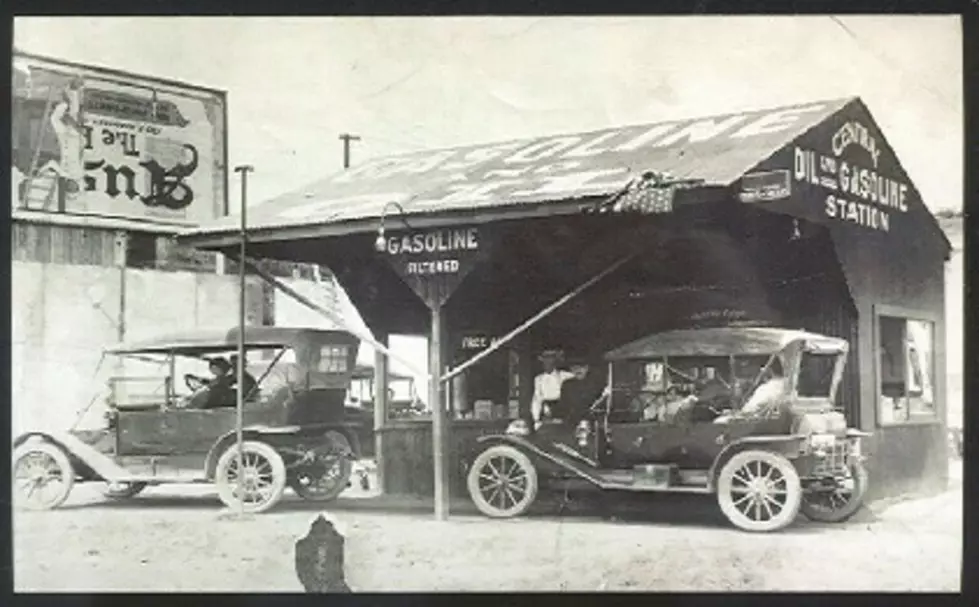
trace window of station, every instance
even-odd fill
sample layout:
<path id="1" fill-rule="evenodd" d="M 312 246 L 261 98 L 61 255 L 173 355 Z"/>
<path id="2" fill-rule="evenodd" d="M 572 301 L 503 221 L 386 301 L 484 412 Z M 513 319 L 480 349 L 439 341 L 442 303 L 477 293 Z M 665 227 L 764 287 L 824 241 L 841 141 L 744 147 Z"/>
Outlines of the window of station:
<path id="1" fill-rule="evenodd" d="M 934 322 L 882 316 L 879 319 L 879 375 L 878 422 L 882 425 L 898 424 L 910 421 L 933 419 L 936 415 L 934 392 Z"/>

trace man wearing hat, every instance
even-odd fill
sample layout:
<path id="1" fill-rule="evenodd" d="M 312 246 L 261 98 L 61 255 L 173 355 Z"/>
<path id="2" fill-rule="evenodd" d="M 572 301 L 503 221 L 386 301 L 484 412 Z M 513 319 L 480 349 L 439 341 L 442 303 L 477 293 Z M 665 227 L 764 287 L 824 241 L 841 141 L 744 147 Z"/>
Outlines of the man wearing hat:
<path id="1" fill-rule="evenodd" d="M 590 409 L 598 403 L 600 397 L 604 397 L 610 394 L 605 375 L 592 369 L 587 358 L 578 358 L 570 361 L 569 367 L 572 377 L 561 384 L 561 408 L 558 415 L 564 419 L 567 423 L 576 424 L 587 416 Z"/>
<path id="2" fill-rule="evenodd" d="M 568 371 L 558 369 L 559 364 L 563 358 L 563 353 L 559 350 L 546 350 L 538 356 L 544 370 L 534 378 L 534 391 L 531 403 L 531 408 L 535 429 L 539 427 L 543 419 L 552 417 L 556 406 L 561 397 L 561 389 L 564 382 L 576 376 Z"/>

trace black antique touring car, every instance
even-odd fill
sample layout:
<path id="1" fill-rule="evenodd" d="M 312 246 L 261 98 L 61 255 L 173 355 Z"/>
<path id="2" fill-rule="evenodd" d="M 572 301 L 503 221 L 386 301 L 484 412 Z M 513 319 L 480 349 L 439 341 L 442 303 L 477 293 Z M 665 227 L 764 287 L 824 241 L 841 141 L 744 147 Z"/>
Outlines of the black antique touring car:
<path id="1" fill-rule="evenodd" d="M 64 432 L 30 431 L 14 440 L 14 502 L 27 509 L 49 509 L 63 504 L 75 482 L 104 482 L 107 497 L 131 498 L 150 485 L 169 483 L 214 483 L 224 504 L 237 507 L 241 501 L 246 512 L 261 512 L 277 504 L 287 486 L 306 500 L 329 501 L 338 496 L 348 485 L 364 432 L 363 419 L 343 407 L 359 344 L 358 340 L 345 332 L 251 326 L 244 331 L 249 373 L 257 382 L 244 401 L 242 468 L 239 472 L 236 432 L 236 389 L 227 390 L 222 402 L 208 396 L 217 383 L 201 376 L 220 356 L 224 372 L 238 345 L 238 329 L 172 334 L 141 342 L 116 345 L 106 350 L 122 371 L 142 370 L 156 374 L 110 377 L 106 411 L 96 429 L 76 429 L 91 407 L 82 412 L 72 429 Z M 239 476 L 242 480 L 243 495 L 239 496 Z"/>
<path id="2" fill-rule="evenodd" d="M 657 333 L 608 352 L 609 378 L 607 389 L 581 419 L 551 420 L 534 429 L 522 420 L 513 421 L 503 435 L 482 436 L 466 477 L 469 494 L 480 511 L 491 517 L 514 517 L 526 512 L 542 488 L 575 488 L 613 491 L 714 493 L 725 516 L 736 526 L 747 531 L 774 531 L 791 524 L 800 510 L 812 519 L 833 522 L 849 518 L 860 506 L 868 484 L 860 450 L 860 440 L 869 434 L 848 428 L 844 415 L 833 406 L 849 349 L 845 341 L 808 332 L 770 328 L 714 328 Z"/>

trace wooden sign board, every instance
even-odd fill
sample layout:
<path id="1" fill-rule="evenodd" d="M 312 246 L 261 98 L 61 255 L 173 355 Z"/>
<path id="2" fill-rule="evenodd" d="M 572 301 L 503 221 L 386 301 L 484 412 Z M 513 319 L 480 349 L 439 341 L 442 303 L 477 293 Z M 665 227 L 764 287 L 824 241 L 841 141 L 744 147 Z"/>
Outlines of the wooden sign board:
<path id="1" fill-rule="evenodd" d="M 489 244 L 479 227 L 453 227 L 448 228 L 392 233 L 386 237 L 384 254 L 397 273 L 430 308 L 434 309 L 442 306 L 477 263 L 488 254 Z"/>

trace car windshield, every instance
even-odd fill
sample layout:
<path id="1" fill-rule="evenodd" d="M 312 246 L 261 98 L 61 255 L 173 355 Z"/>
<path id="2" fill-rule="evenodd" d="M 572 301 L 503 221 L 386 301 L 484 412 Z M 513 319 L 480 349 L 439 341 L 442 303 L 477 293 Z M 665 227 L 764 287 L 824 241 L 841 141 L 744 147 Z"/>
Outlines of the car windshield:
<path id="1" fill-rule="evenodd" d="M 826 398 L 830 396 L 835 368 L 838 356 L 834 354 L 803 352 L 801 360 L 797 388 L 798 396 L 806 398 Z"/>

